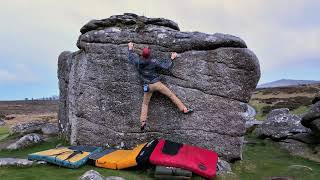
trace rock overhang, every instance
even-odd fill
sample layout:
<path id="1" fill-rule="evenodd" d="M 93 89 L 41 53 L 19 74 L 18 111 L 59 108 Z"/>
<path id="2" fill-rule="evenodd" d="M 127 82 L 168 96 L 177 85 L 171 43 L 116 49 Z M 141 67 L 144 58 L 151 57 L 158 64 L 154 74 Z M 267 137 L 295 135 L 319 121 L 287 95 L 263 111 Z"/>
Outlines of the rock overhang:
<path id="1" fill-rule="evenodd" d="M 211 50 L 224 47 L 247 48 L 246 44 L 242 39 L 235 36 L 220 33 L 210 34 L 199 32 L 181 32 L 177 24 L 170 20 L 162 18 L 149 18 L 132 14 L 126 13 L 123 15 L 116 15 L 106 19 L 98 20 L 92 20 L 81 28 L 81 34 L 78 41 L 78 47 L 83 49 L 82 43 L 101 43 L 124 44 L 130 41 L 138 44 L 151 45 L 155 45 L 166 51 L 176 51 L 179 53 L 192 50 Z M 116 38 L 121 36 L 121 40 Z M 153 37 L 151 38 L 146 38 L 144 37 Z"/>

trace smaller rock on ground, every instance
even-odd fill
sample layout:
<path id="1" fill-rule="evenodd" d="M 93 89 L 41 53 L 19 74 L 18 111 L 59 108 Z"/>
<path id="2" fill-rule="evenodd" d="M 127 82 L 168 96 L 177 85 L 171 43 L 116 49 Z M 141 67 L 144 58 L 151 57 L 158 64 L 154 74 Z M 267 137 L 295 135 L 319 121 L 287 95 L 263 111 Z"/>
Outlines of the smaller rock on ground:
<path id="1" fill-rule="evenodd" d="M 272 176 L 274 177 L 270 177 L 264 178 L 267 180 L 294 180 L 293 177 L 287 176 Z"/>
<path id="2" fill-rule="evenodd" d="M 320 144 L 320 138 L 313 133 L 299 133 L 294 135 L 293 135 L 289 137 L 289 139 L 293 139 L 307 144 Z"/>
<path id="3" fill-rule="evenodd" d="M 80 180 L 125 180 L 124 178 L 120 177 L 113 176 L 105 177 L 98 172 L 93 170 L 88 170 L 90 171 L 85 172 L 82 176 L 77 179 Z"/>
<path id="4" fill-rule="evenodd" d="M 231 173 L 232 171 L 230 164 L 226 161 L 223 160 L 219 158 L 218 160 L 217 167 L 217 175 L 228 174 L 226 173 Z"/>
<path id="5" fill-rule="evenodd" d="M 249 134 L 253 132 L 257 127 L 263 123 L 263 121 L 258 121 L 254 119 L 253 119 L 246 121 L 245 126 L 246 130 L 246 134 Z"/>
<path id="6" fill-rule="evenodd" d="M 281 139 L 285 139 L 295 134 L 300 133 L 307 133 L 311 131 L 309 129 L 304 127 L 301 123 L 301 117 L 296 115 L 292 114 L 289 113 L 289 109 L 285 108 L 282 109 L 277 109 L 273 110 L 267 115 L 267 119 L 260 125 L 254 130 L 254 132 L 257 136 L 262 137 L 268 137 L 272 139 L 278 140 Z"/>
<path id="7" fill-rule="evenodd" d="M 12 158 L 0 158 L 0 167 L 3 166 L 31 166 L 33 163 L 33 161 L 30 161 L 26 159 Z"/>
<path id="8" fill-rule="evenodd" d="M 299 156 L 316 162 L 320 162 L 320 151 L 317 151 L 320 145 L 314 148 L 312 148 L 306 144 L 292 139 L 286 139 L 286 140 L 279 142 L 280 146 L 285 149 L 289 151 L 291 155 Z"/>
<path id="9" fill-rule="evenodd" d="M 58 129 L 58 125 L 53 123 L 50 123 L 42 121 L 38 121 L 36 122 L 31 122 L 18 124 L 11 127 L 10 128 L 10 134 L 20 134 L 37 133 L 41 133 L 47 135 L 57 135 L 59 131 Z"/>
<path id="10" fill-rule="evenodd" d="M 303 165 L 290 165 L 289 167 L 288 165 L 288 170 L 291 170 L 289 171 L 294 170 L 298 170 L 309 171 L 313 171 L 313 169 L 307 166 Z"/>
<path id="11" fill-rule="evenodd" d="M 105 179 L 107 180 L 126 180 L 124 178 L 115 176 L 110 176 Z"/>
<path id="12" fill-rule="evenodd" d="M 46 135 L 57 135 L 59 132 L 58 126 L 55 124 L 50 123 L 43 125 L 43 127 L 41 129 L 42 133 Z"/>
<path id="13" fill-rule="evenodd" d="M 88 170 L 90 171 L 85 172 L 82 176 L 77 179 L 79 180 L 105 180 L 105 177 L 103 176 L 98 172 L 93 170 Z"/>
<path id="14" fill-rule="evenodd" d="M 38 134 L 32 133 L 33 134 L 29 134 L 24 136 L 17 141 L 9 145 L 6 149 L 11 150 L 21 149 L 32 145 L 40 143 L 42 141 L 42 137 Z"/>
<path id="15" fill-rule="evenodd" d="M 4 126 L 5 125 L 5 121 L 2 119 L 0 119 L 0 126 Z"/>
<path id="16" fill-rule="evenodd" d="M 306 113 L 302 119 L 301 123 L 306 127 L 311 129 L 312 131 L 320 137 L 320 101 L 317 101 L 316 103 L 311 106 L 308 112 L 309 113 Z"/>

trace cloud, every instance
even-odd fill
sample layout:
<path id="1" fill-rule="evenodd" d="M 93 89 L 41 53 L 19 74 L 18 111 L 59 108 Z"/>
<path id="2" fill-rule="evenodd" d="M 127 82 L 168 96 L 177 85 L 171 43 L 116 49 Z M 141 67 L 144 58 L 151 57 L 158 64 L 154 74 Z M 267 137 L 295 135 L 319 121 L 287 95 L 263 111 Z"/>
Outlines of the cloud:
<path id="1" fill-rule="evenodd" d="M 0 82 L 33 82 L 51 79 L 57 80 L 56 76 L 58 55 L 65 50 L 77 51 L 76 42 L 79 34 L 79 30 L 88 20 L 106 18 L 112 15 L 127 12 L 131 12 L 150 17 L 162 17 L 174 20 L 178 23 L 182 31 L 200 31 L 210 33 L 220 32 L 232 34 L 243 38 L 251 49 L 255 52 L 260 61 L 263 81 L 269 81 L 268 77 L 275 77 L 279 69 L 290 72 L 288 64 L 299 64 L 304 63 L 311 64 L 320 59 L 320 20 L 318 10 L 320 2 L 316 0 L 285 0 L 281 1 L 275 0 L 262 1 L 252 0 L 244 0 L 240 1 L 228 0 L 219 1 L 215 0 L 179 0 L 175 1 L 169 0 L 154 1 L 146 0 L 133 1 L 127 0 L 110 1 L 104 0 L 70 0 L 66 1 L 46 0 L 30 0 L 26 1 L 16 0 L 2 0 L 0 8 L 0 16 L 2 20 L 0 31 L 0 38 L 2 43 L 0 47 Z M 279 78 L 282 74 L 278 74 Z"/>
<path id="2" fill-rule="evenodd" d="M 11 84 L 18 83 L 36 83 L 40 81 L 40 79 L 38 75 L 37 77 L 31 68 L 24 64 L 15 64 L 11 70 L 4 69 L 0 69 L 0 83 L 3 84 L 7 83 Z"/>
<path id="3" fill-rule="evenodd" d="M 13 74 L 9 72 L 6 70 L 4 70 L 0 69 L 0 83 L 3 82 L 12 81 L 16 80 L 17 77 Z"/>

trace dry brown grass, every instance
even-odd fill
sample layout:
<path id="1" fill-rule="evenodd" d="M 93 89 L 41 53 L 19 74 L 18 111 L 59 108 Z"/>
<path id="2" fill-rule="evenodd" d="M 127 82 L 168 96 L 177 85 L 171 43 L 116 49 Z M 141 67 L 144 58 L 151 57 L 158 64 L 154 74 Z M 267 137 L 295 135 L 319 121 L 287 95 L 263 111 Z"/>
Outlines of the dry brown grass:
<path id="1" fill-rule="evenodd" d="M 0 114 L 4 115 L 17 114 L 37 114 L 50 113 L 54 112 L 57 113 L 58 111 L 58 101 L 48 101 L 36 100 L 32 101 L 31 100 L 27 101 L 0 101 Z"/>
<path id="2" fill-rule="evenodd" d="M 297 114 L 303 113 L 307 110 L 309 105 L 310 105 L 312 100 L 317 93 L 320 92 L 320 84 L 314 84 L 310 85 L 305 85 L 289 87 L 268 88 L 262 89 L 256 89 L 251 97 L 250 104 L 257 110 L 257 114 L 256 118 L 260 120 L 265 118 L 266 112 L 262 112 L 268 109 L 280 108 L 284 107 L 288 108 Z"/>
<path id="3" fill-rule="evenodd" d="M 40 114 L 11 114 L 7 116 L 11 117 L 15 117 L 13 119 L 9 120 L 5 120 L 6 124 L 6 126 L 10 126 L 15 125 L 19 123 L 24 123 L 38 121 L 56 122 L 57 122 L 57 113 L 44 113 Z"/>
<path id="4" fill-rule="evenodd" d="M 57 121 L 58 105 L 58 101 L 45 101 L 37 100 L 33 101 L 29 100 L 30 101 L 0 101 L 0 114 L 5 115 L 5 118 L 6 126 L 9 127 L 16 124 L 20 123 L 24 123 L 36 121 L 40 121 L 55 122 Z"/>

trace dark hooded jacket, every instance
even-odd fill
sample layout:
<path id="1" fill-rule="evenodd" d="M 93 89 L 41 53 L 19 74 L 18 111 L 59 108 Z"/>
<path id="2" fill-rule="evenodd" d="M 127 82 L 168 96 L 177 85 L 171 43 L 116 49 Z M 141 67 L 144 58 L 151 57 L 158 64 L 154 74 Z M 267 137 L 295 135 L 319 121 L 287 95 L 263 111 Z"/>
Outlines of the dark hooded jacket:
<path id="1" fill-rule="evenodd" d="M 159 68 L 168 70 L 172 67 L 172 63 L 171 59 L 164 59 L 160 60 L 154 59 L 150 57 L 148 59 L 140 58 L 136 56 L 133 54 L 133 50 L 129 50 L 128 55 L 129 62 L 135 65 L 145 85 L 146 84 L 152 84 L 157 82 L 161 80 L 160 79 L 159 74 L 156 73 L 156 69 Z"/>

